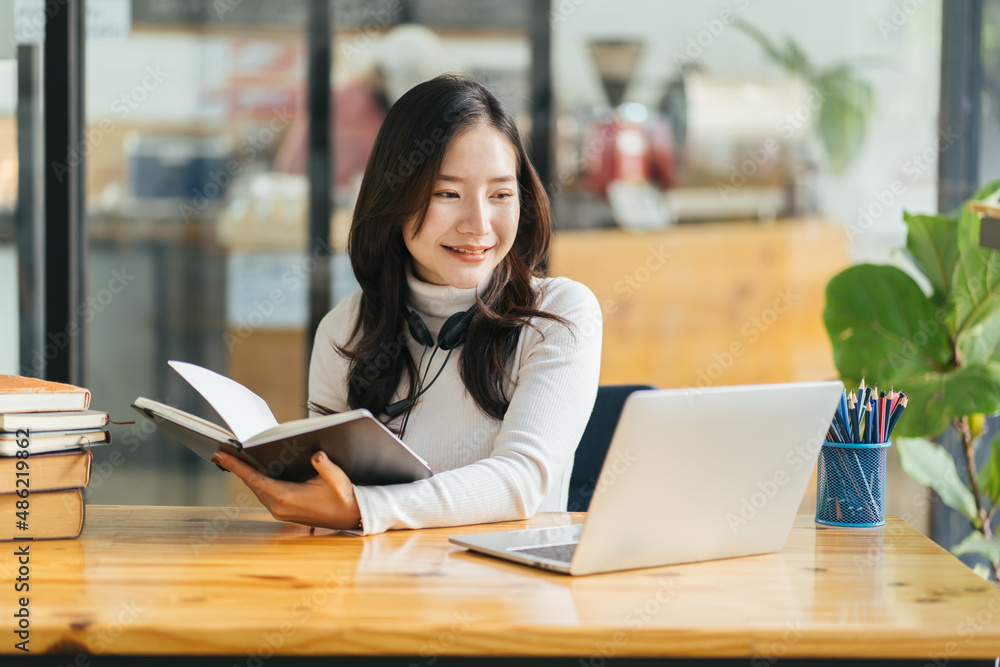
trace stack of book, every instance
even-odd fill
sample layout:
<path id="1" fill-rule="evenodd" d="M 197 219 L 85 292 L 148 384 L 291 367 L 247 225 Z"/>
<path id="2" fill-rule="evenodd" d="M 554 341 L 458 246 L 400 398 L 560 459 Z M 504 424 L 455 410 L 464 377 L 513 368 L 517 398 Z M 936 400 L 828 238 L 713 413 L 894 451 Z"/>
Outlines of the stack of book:
<path id="1" fill-rule="evenodd" d="M 89 482 L 92 460 L 90 446 L 110 441 L 107 413 L 89 409 L 90 393 L 87 389 L 65 384 L 12 375 L 0 375 L 0 541 L 19 539 L 60 539 L 77 537 L 83 529 L 84 505 L 83 490 Z"/>

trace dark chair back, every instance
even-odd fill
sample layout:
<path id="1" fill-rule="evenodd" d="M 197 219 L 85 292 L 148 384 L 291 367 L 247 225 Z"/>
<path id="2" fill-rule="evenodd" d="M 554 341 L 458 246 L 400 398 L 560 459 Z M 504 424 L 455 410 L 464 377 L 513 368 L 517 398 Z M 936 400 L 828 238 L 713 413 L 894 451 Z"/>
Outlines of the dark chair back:
<path id="1" fill-rule="evenodd" d="M 576 451 L 569 490 L 567 511 L 586 511 L 596 486 L 597 480 L 623 407 L 626 400 L 631 393 L 637 390 L 657 389 L 649 385 L 607 385 L 599 387 L 594 407 L 587 426 Z"/>

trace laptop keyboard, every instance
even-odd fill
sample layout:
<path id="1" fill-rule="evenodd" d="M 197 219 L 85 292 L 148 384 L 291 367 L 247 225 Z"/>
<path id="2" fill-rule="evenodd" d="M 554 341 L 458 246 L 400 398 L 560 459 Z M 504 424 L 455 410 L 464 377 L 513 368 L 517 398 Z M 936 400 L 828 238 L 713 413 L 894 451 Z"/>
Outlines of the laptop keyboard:
<path id="1" fill-rule="evenodd" d="M 551 560 L 568 564 L 571 562 L 577 543 L 538 547 L 513 549 L 508 550 L 544 558 Z"/>

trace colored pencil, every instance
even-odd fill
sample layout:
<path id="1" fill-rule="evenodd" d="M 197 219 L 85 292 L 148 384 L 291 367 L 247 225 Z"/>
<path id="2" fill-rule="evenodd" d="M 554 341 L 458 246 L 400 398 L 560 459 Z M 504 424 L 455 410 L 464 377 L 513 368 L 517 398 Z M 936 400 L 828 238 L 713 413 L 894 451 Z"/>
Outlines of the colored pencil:
<path id="1" fill-rule="evenodd" d="M 901 393 L 900 398 L 895 408 L 891 414 L 886 437 L 888 439 L 890 435 L 907 404 L 908 398 L 905 393 Z"/>
<path id="2" fill-rule="evenodd" d="M 869 401 L 865 407 L 866 413 L 864 433 L 862 440 L 863 443 L 870 443 L 871 441 L 873 407 Z"/>
<path id="3" fill-rule="evenodd" d="M 884 391 L 880 393 L 879 400 L 880 405 L 879 407 L 878 424 L 879 430 L 878 428 L 879 443 L 885 442 L 884 435 L 885 435 L 886 415 L 886 394 Z"/>
<path id="4" fill-rule="evenodd" d="M 855 405 L 856 401 L 852 390 L 850 401 L 851 408 L 850 412 L 851 424 L 851 431 L 849 440 L 851 443 L 855 443 L 859 442 L 858 432 L 859 430 L 859 425 L 858 414 Z"/>
<path id="5" fill-rule="evenodd" d="M 843 391 L 828 429 L 827 438 L 831 443 L 880 444 L 888 441 L 895 426 L 907 406 L 907 395 L 892 388 L 887 392 L 879 390 L 877 385 L 870 387 L 863 378 L 858 390 Z"/>

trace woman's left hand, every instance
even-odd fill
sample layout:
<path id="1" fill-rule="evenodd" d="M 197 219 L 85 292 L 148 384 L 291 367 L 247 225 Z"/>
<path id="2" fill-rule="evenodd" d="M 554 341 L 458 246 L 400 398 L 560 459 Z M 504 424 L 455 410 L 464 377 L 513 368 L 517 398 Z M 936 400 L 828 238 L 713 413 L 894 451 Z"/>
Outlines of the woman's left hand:
<path id="1" fill-rule="evenodd" d="M 275 519 L 312 526 L 336 529 L 354 529 L 358 527 L 361 516 L 359 507 L 355 498 L 353 486 L 346 474 L 322 452 L 316 452 L 311 459 L 312 466 L 318 471 L 318 476 L 301 483 L 277 480 L 262 474 L 246 463 L 228 454 L 217 452 L 213 458 L 214 462 L 233 473 L 243 481 L 270 512 Z"/>

